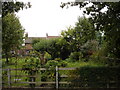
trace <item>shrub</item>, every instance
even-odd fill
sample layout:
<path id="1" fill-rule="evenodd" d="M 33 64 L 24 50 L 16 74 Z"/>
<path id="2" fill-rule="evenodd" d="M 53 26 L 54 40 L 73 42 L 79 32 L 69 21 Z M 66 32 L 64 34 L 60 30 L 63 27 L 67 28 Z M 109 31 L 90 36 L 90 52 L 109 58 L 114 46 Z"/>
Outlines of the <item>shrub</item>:
<path id="1" fill-rule="evenodd" d="M 66 62 L 68 61 L 61 61 L 60 64 L 61 67 L 66 67 L 68 63 Z"/>
<path id="2" fill-rule="evenodd" d="M 40 66 L 40 64 L 39 59 L 35 58 L 31 57 L 33 58 L 26 58 L 24 65 L 22 67 L 23 70 L 26 74 L 31 75 L 36 75 L 36 74 L 38 71 L 37 67 L 38 69 Z M 26 80 L 30 81 L 28 82 L 34 81 L 34 83 L 36 79 L 34 78 L 36 77 L 28 77 Z M 29 83 L 30 87 L 35 87 L 35 84 L 30 84 Z"/>
<path id="3" fill-rule="evenodd" d="M 49 60 L 46 64 L 45 66 L 48 68 L 58 66 L 58 62 L 54 60 Z"/>
<path id="4" fill-rule="evenodd" d="M 63 61 L 59 58 L 54 59 L 56 60 L 50 60 L 46 63 L 45 67 L 48 69 L 51 69 L 49 70 L 43 71 L 42 74 L 42 78 L 48 81 L 53 80 L 51 81 L 55 80 L 55 68 L 56 66 L 60 67 L 64 67 L 68 64 L 67 63 L 66 61 Z"/>
<path id="5" fill-rule="evenodd" d="M 50 68 L 55 68 L 56 66 L 60 67 L 64 67 L 68 64 L 67 63 L 66 61 L 63 61 L 59 58 L 54 59 L 56 60 L 50 60 L 46 63 L 45 67 Z"/>
<path id="6" fill-rule="evenodd" d="M 59 58 L 55 58 L 56 59 L 54 60 L 59 62 L 63 59 Z"/>
<path id="7" fill-rule="evenodd" d="M 97 66 L 92 67 L 94 66 L 85 66 L 80 68 L 79 68 L 76 70 L 70 72 L 71 77 L 70 79 L 72 83 L 72 86 L 87 87 L 93 87 L 91 88 L 98 87 L 108 87 L 109 84 L 109 87 L 120 87 L 119 85 L 120 83 L 120 75 L 119 70 L 120 72 L 120 67 L 113 67 Z M 75 78 L 74 76 L 78 76 L 78 75 L 80 76 Z"/>
<path id="8" fill-rule="evenodd" d="M 47 52 L 46 51 L 44 57 L 46 60 L 50 60 L 51 59 L 51 55 Z"/>
<path id="9" fill-rule="evenodd" d="M 78 60 L 82 59 L 83 56 L 81 52 L 72 52 L 69 57 L 69 61 L 75 62 L 76 61 L 80 61 Z"/>

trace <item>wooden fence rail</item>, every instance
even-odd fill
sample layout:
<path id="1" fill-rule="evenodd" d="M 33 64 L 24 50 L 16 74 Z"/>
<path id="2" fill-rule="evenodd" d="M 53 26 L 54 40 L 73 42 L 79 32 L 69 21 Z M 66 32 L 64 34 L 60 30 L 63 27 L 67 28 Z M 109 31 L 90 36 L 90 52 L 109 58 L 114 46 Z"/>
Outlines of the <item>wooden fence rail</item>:
<path id="1" fill-rule="evenodd" d="M 2 69 L 2 70 L 7 72 L 7 75 L 3 75 L 3 77 L 7 77 L 7 82 L 3 81 L 3 83 L 8 84 L 9 87 L 13 87 L 11 84 L 17 83 L 22 84 L 54 84 L 56 89 L 58 89 L 60 84 L 66 84 L 67 85 L 72 83 L 69 81 L 59 81 L 60 78 L 69 78 L 70 74 L 69 76 L 64 74 L 60 75 L 59 73 L 60 69 L 62 71 L 71 70 L 75 70 L 78 68 L 58 68 L 57 65 L 54 71 L 55 71 L 55 78 L 54 76 L 55 81 L 48 81 L 44 82 L 46 81 L 43 81 L 39 80 L 41 81 L 36 81 L 36 83 L 33 79 L 33 81 L 27 81 L 25 82 L 21 81 L 21 82 L 18 80 L 12 81 L 12 79 L 10 78 L 15 77 L 34 77 L 34 78 L 38 76 L 39 75 L 13 75 L 12 76 L 11 71 L 17 71 L 15 70 L 20 71 L 24 69 Z M 40 68 L 35 70 L 38 70 L 43 71 L 50 70 L 52 69 Z M 106 87 L 109 88 L 109 84 L 112 83 L 117 83 L 115 81 L 112 81 L 108 82 Z M 79 75 L 77 76 L 71 76 L 74 77 L 81 77 Z M 102 83 L 104 82 L 100 81 L 98 82 Z M 88 83 L 92 83 L 94 82 L 90 82 Z M 41 85 L 40 87 L 42 87 Z"/>
<path id="2" fill-rule="evenodd" d="M 4 82 L 3 80 L 3 83 L 8 83 L 8 86 L 11 87 L 13 86 L 10 84 L 15 83 L 19 83 L 32 84 L 55 84 L 56 89 L 60 88 L 59 87 L 59 84 L 68 84 L 71 82 L 67 82 L 63 81 L 59 82 L 59 78 L 64 77 L 64 78 L 69 77 L 67 75 L 63 75 L 59 76 L 59 70 L 76 70 L 76 68 L 58 68 L 56 65 L 55 72 L 56 75 L 55 76 L 55 81 L 47 82 L 49 81 L 45 82 L 42 81 L 38 82 L 33 82 L 35 81 L 27 82 L 28 81 L 24 82 L 20 82 L 16 80 L 17 81 L 11 81 L 11 77 L 38 77 L 35 75 L 11 75 L 11 71 L 17 71 L 15 70 L 20 71 L 24 69 L 10 69 L 12 68 L 6 69 L 2 69 L 3 71 L 7 71 L 7 75 L 3 75 L 3 77 L 8 77 L 8 81 L 7 79 L 8 82 Z M 50 70 L 52 69 L 40 68 L 38 69 L 34 69 L 37 70 L 43 71 L 46 70 Z"/>

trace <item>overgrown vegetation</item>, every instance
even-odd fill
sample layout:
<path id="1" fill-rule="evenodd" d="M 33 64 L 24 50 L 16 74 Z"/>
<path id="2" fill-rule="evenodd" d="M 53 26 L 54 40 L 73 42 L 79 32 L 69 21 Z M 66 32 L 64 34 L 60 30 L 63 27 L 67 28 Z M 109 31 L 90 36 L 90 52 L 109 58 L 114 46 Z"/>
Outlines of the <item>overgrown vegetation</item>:
<path id="1" fill-rule="evenodd" d="M 119 83 L 120 73 L 119 74 L 120 67 L 109 67 L 101 66 L 103 67 L 99 66 L 85 66 L 83 67 L 82 67 L 76 70 L 72 71 L 71 71 L 70 75 L 73 87 L 95 87 L 93 88 L 97 87 L 96 88 L 100 87 L 104 88 L 102 87 L 106 88 L 105 87 L 107 88 L 110 87 L 108 88 L 113 87 L 119 87 Z M 74 77 L 76 75 L 80 77 L 74 78 Z"/>
<path id="2" fill-rule="evenodd" d="M 119 17 L 120 15 L 118 10 L 120 3 L 120 2 L 116 3 L 95 3 L 94 2 L 92 6 L 86 8 L 86 9 L 87 10 L 83 12 L 89 15 L 90 13 L 91 17 L 90 18 L 80 17 L 79 17 L 77 23 L 76 21 L 75 27 L 68 27 L 67 30 L 63 30 L 61 33 L 61 37 L 53 39 L 38 39 L 33 41 L 33 45 L 34 51 L 33 51 L 29 53 L 29 57 L 25 57 L 21 58 L 16 56 L 15 58 L 10 58 L 9 64 L 8 62 L 7 64 L 3 58 L 3 68 L 22 68 L 22 71 L 16 71 L 11 72 L 12 74 L 21 75 L 42 75 L 38 77 L 34 77 L 20 78 L 27 81 L 38 81 L 40 80 L 45 81 L 49 81 L 54 80 L 55 82 L 55 68 L 56 66 L 61 67 L 77 67 L 78 69 L 74 71 L 68 72 L 70 71 L 60 71 L 60 75 L 65 74 L 71 77 L 65 80 L 71 80 L 73 86 L 88 87 L 106 87 L 108 83 L 113 82 L 111 81 L 115 82 L 115 85 L 109 84 L 112 87 L 119 87 L 119 81 L 120 75 L 119 71 L 120 63 L 120 47 L 119 42 L 120 38 Z M 15 50 L 19 48 L 16 47 L 20 45 L 22 44 L 20 43 L 15 42 L 18 40 L 11 40 L 14 42 L 9 42 L 5 41 L 4 42 L 3 50 L 9 49 L 6 51 L 8 52 L 16 46 Z M 11 25 L 5 25 L 5 24 L 9 22 L 10 23 L 9 19 L 16 16 L 13 14 L 8 14 L 10 13 L 4 15 L 3 21 L 4 29 L 2 30 L 9 32 Z M 76 3 L 72 3 L 74 5 L 72 6 L 80 4 L 81 6 L 79 7 L 85 7 L 88 2 L 83 3 L 79 3 L 75 2 Z M 41 67 L 47 68 L 47 71 L 42 70 L 44 71 L 39 72 L 38 68 L 42 68 Z M 105 12 L 101 12 L 101 10 L 106 6 L 108 10 Z M 23 37 L 23 31 L 19 32 L 18 30 L 19 35 L 21 36 L 20 41 Z M 29 84 L 31 87 L 35 87 L 35 84 Z M 10 43 L 12 43 L 10 47 L 10 48 L 6 46 Z M 3 77 L 3 81 L 7 81 L 7 78 Z M 4 70 L 3 75 L 8 74 Z M 9 41 L 9 39 L 5 39 L 3 35 L 3 40 L 7 40 Z M 80 77 L 73 78 L 77 75 L 81 77 L 79 78 Z M 14 78 L 16 79 L 12 78 L 12 80 L 18 79 L 18 77 Z M 102 80 L 103 84 L 99 84 L 101 80 Z M 71 3 L 66 3 L 68 4 L 63 4 L 63 6 Z M 17 27 L 20 26 L 20 30 L 21 29 L 20 25 L 16 25 Z M 6 58 L 8 58 L 8 56 L 6 52 Z M 16 19 L 14 19 L 18 22 L 20 21 Z M 82 81 L 79 83 L 75 81 L 77 81 Z M 7 19 L 8 22 L 4 22 Z M 42 84 L 41 84 L 41 86 L 46 86 Z M 6 15 L 10 15 L 9 17 Z M 18 34 L 13 35 L 14 36 Z M 97 12 L 95 13 L 92 12 Z"/>

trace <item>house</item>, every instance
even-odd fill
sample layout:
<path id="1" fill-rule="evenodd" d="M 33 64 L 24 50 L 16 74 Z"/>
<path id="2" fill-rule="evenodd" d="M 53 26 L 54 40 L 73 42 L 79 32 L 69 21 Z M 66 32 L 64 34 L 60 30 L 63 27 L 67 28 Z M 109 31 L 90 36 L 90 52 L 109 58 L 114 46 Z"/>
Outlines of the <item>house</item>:
<path id="1" fill-rule="evenodd" d="M 33 49 L 32 44 L 33 40 L 38 39 L 42 39 L 40 38 L 46 39 L 46 37 L 28 37 L 25 41 L 25 47 L 26 51 L 34 50 Z"/>
<path id="2" fill-rule="evenodd" d="M 22 49 L 14 51 L 15 50 L 11 51 L 11 53 L 14 58 L 15 54 L 17 54 L 19 56 L 25 56 L 29 55 L 30 51 L 34 51 L 33 50 L 32 44 L 33 40 L 38 39 L 46 39 L 59 38 L 61 36 L 49 36 L 47 32 L 46 35 L 46 37 L 28 37 L 28 34 L 26 34 L 27 39 L 26 37 L 25 41 L 24 46 Z"/>
<path id="3" fill-rule="evenodd" d="M 49 36 L 47 32 L 46 34 L 46 37 L 27 37 L 29 38 L 25 39 L 25 43 L 24 50 L 23 51 L 25 55 L 27 55 L 31 52 L 29 51 L 33 51 L 33 49 L 32 44 L 33 40 L 38 39 L 46 39 L 59 38 L 61 36 Z"/>

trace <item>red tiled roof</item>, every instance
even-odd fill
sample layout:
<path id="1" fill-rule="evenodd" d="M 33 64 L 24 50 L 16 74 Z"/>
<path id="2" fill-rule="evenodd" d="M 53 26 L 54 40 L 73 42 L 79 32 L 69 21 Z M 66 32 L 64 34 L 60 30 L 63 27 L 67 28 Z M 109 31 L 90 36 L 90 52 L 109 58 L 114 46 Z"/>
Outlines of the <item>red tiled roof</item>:
<path id="1" fill-rule="evenodd" d="M 47 38 L 59 38 L 61 36 L 47 36 Z"/>

